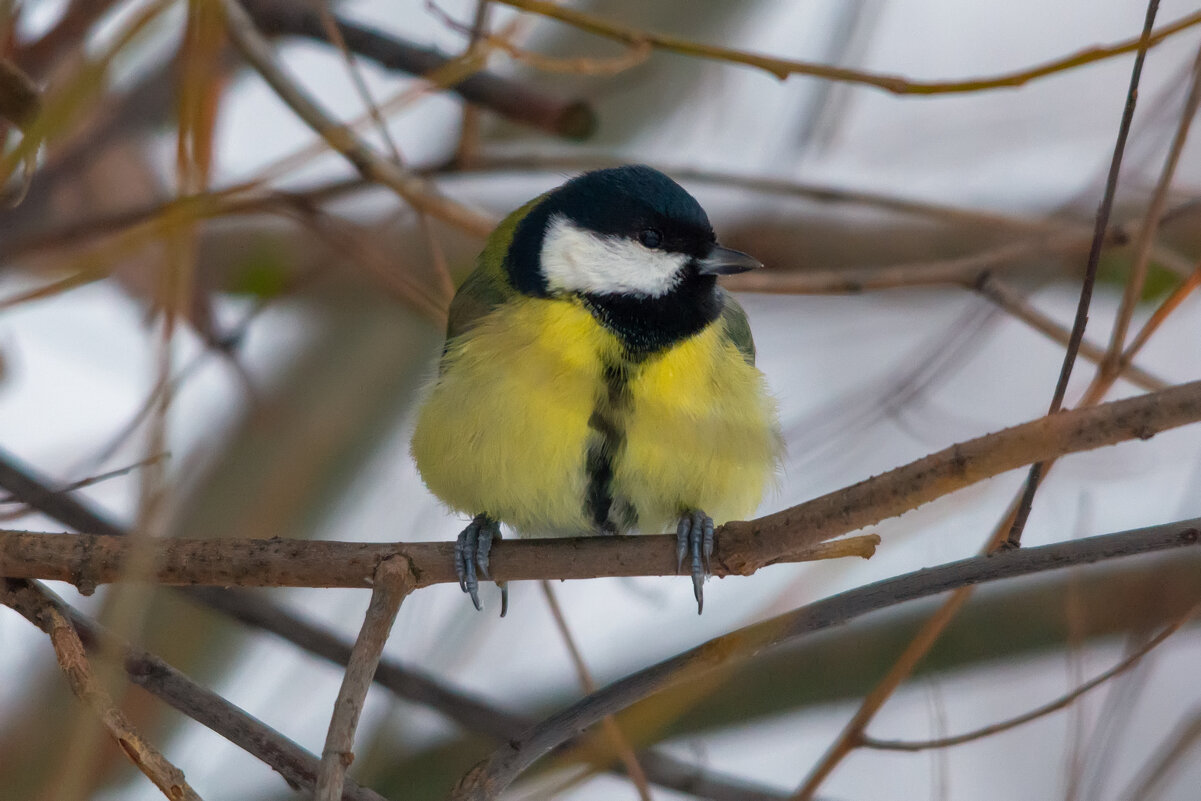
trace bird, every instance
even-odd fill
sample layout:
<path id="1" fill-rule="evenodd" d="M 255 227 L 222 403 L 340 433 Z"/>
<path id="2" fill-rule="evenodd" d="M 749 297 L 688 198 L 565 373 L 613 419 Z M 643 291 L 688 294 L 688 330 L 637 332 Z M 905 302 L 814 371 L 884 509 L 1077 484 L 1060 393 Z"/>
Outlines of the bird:
<path id="1" fill-rule="evenodd" d="M 748 317 L 737 301 L 717 284 L 717 277 L 763 267 L 753 256 L 719 245 L 708 217 L 696 198 L 664 173 L 642 164 L 588 171 L 535 198 L 507 216 L 489 236 L 474 268 L 451 301 L 444 349 L 413 429 L 411 452 L 423 482 L 449 509 L 472 518 L 456 540 L 454 559 L 459 583 L 479 611 L 479 575 L 490 581 L 490 552 L 503 524 L 523 537 L 677 533 L 677 574 L 688 558 L 698 614 L 703 610 L 703 582 L 709 573 L 716 525 L 751 515 L 775 480 L 783 449 L 775 400 L 755 362 L 756 353 Z M 507 610 L 507 585 L 501 584 L 501 617 Z"/>

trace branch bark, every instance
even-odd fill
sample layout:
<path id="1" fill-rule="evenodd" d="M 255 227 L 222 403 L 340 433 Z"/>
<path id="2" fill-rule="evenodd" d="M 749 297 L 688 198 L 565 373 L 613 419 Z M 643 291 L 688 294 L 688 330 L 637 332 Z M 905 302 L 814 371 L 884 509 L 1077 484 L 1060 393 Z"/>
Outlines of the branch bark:
<path id="1" fill-rule="evenodd" d="M 454 542 L 394 543 L 335 542 L 282 539 L 164 539 L 138 545 L 152 550 L 152 573 L 138 577 L 130 576 L 125 566 L 133 549 L 125 536 L 48 533 L 0 530 L 0 577 L 62 580 L 83 588 L 120 581 L 139 579 L 170 586 L 369 588 L 377 564 L 398 554 L 409 561 L 414 588 L 458 581 L 453 569 Z M 504 541 L 504 559 L 494 559 L 492 572 L 499 580 L 576 579 L 618 576 L 676 575 L 675 535 L 592 537 Z M 879 538 L 873 534 L 840 541 L 808 545 L 770 562 L 803 561 L 848 556 L 871 557 Z M 713 576 L 729 575 L 734 572 L 715 562 Z"/>

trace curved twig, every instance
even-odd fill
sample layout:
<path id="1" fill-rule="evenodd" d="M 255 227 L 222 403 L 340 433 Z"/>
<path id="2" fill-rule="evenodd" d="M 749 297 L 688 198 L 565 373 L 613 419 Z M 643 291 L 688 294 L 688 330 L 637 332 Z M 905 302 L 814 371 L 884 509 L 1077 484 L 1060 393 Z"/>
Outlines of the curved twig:
<path id="1" fill-rule="evenodd" d="M 483 801 L 497 797 L 520 773 L 564 741 L 581 733 L 608 714 L 614 714 L 663 688 L 697 679 L 717 667 L 752 657 L 763 650 L 884 608 L 966 586 L 1137 554 L 1197 545 L 1201 538 L 1201 518 L 1173 524 L 976 557 L 918 571 L 848 591 L 717 638 L 623 678 L 550 717 L 496 751 L 467 774 L 452 795 L 452 801 Z"/>
<path id="2" fill-rule="evenodd" d="M 1114 666 L 1056 699 L 1020 715 L 958 735 L 923 741 L 883 740 L 864 735 L 857 744 L 868 749 L 912 752 L 924 750 L 950 747 L 980 739 L 1015 728 L 1069 706 L 1081 696 L 1134 666 L 1145 656 L 1179 629 L 1195 612 L 1194 608 L 1168 626 Z"/>
<path id="3" fill-rule="evenodd" d="M 633 45 L 645 42 L 658 49 L 685 55 L 757 68 L 783 80 L 795 74 L 874 87 L 899 95 L 933 95 L 971 92 L 1001 88 L 1016 88 L 1032 81 L 1077 67 L 1132 52 L 1144 45 L 1142 36 L 1100 47 L 1088 48 L 1046 63 L 999 75 L 951 81 L 914 81 L 895 75 L 873 73 L 797 60 L 778 58 L 694 41 L 671 35 L 650 32 L 612 22 L 601 17 L 543 0 L 496 0 L 506 5 L 554 19 L 596 35 Z M 1149 48 L 1182 31 L 1201 23 L 1201 11 L 1171 23 L 1147 35 L 1145 47 Z"/>

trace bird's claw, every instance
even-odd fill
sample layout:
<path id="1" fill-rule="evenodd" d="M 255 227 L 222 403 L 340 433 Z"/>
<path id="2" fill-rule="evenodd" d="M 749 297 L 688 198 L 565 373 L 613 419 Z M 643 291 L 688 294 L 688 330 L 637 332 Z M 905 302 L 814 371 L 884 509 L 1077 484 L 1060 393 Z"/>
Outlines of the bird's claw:
<path id="1" fill-rule="evenodd" d="M 472 521 L 459 535 L 455 547 L 455 568 L 461 590 L 468 594 L 477 610 L 481 610 L 482 606 L 479 597 L 479 582 L 477 574 L 491 581 L 490 569 L 490 553 L 494 540 L 501 538 L 498 522 L 483 514 L 476 516 Z M 503 618 L 507 611 L 508 597 L 507 583 L 500 584 L 502 602 L 500 614 Z"/>
<path id="2" fill-rule="evenodd" d="M 677 525 L 677 573 L 681 572 L 686 557 L 691 553 L 691 573 L 695 597 L 698 605 L 698 615 L 703 611 L 703 584 L 706 577 L 711 571 L 711 559 L 714 548 L 715 528 L 713 519 L 698 509 L 684 514 Z"/>

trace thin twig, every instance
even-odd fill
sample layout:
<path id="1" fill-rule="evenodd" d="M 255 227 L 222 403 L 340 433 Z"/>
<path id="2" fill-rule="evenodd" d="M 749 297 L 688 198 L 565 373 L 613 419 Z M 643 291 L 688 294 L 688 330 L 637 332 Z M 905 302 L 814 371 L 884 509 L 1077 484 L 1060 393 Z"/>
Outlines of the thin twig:
<path id="1" fill-rule="evenodd" d="M 178 711 L 212 730 L 271 767 L 292 784 L 306 788 L 313 788 L 319 765 L 318 758 L 214 692 L 199 685 L 155 655 L 118 640 L 96 622 L 68 605 L 38 582 L 10 581 L 0 580 L 0 602 L 13 609 L 35 625 L 45 630 L 45 610 L 54 609 L 69 620 L 87 648 L 119 655 L 129 680 L 161 699 Z M 381 796 L 348 780 L 342 801 L 386 801 Z"/>
<path id="2" fill-rule="evenodd" d="M 1047 253 L 1067 255 L 1083 249 L 1087 242 L 1075 233 L 1063 233 L 1050 237 L 1040 237 L 1036 240 L 1008 243 L 964 256 L 888 265 L 809 271 L 776 272 L 768 270 L 731 277 L 724 284 L 733 291 L 764 292 L 787 294 L 856 294 L 869 291 L 906 287 L 971 284 L 987 273 L 1001 268 L 1022 266 L 1032 257 Z"/>
<path id="3" fill-rule="evenodd" d="M 389 187 L 407 202 L 436 218 L 476 235 L 486 236 L 493 227 L 493 217 L 442 197 L 430 182 L 381 158 L 349 128 L 337 122 L 318 105 L 284 70 L 278 62 L 270 45 L 257 30 L 253 20 L 237 0 L 220 0 L 230 37 L 238 49 L 282 100 L 335 150 L 341 154 L 363 177 Z"/>
<path id="4" fill-rule="evenodd" d="M 1201 12 L 1192 14 L 1142 36 L 1101 47 L 1089 48 L 1043 64 L 999 75 L 952 81 L 914 81 L 895 75 L 879 74 L 796 60 L 778 58 L 692 41 L 681 37 L 650 32 L 612 22 L 601 17 L 543 0 L 496 0 L 506 5 L 552 18 L 593 34 L 632 45 L 647 42 L 655 48 L 684 55 L 754 67 L 767 72 L 782 80 L 792 75 L 802 75 L 869 86 L 902 95 L 930 95 L 981 91 L 990 89 L 1019 87 L 1032 81 L 1077 67 L 1154 46 L 1181 31 L 1201 23 Z"/>
<path id="5" fill-rule="evenodd" d="M 813 792 L 843 757 L 860 744 L 864 728 L 883 704 L 919 663 L 969 598 L 973 588 L 965 587 L 955 591 L 931 618 L 927 620 L 886 674 L 864 700 L 858 710 L 794 797 L 804 798 L 803 792 Z M 1148 340 L 1150 333 L 1170 312 L 1164 309 L 1175 308 L 1192 287 L 1186 282 L 1160 308 L 1163 314 L 1154 314 L 1134 341 L 1140 346 Z M 1005 541 L 1022 499 L 1020 495 L 992 534 L 984 550 L 986 554 L 994 553 Z M 1117 373 L 1105 377 L 1100 370 L 1080 403 L 1080 408 L 1086 408 L 1098 402 L 1116 379 Z M 1127 363 L 1134 358 L 1138 348 L 1131 347 L 1125 355 Z M 1055 463 L 1053 459 L 1045 463 L 1048 472 Z M 1201 266 L 1196 273 L 1201 280 Z"/>
<path id="6" fill-rule="evenodd" d="M 354 735 L 366 696 L 400 605 L 411 589 L 409 564 L 402 556 L 382 560 L 374 574 L 372 595 L 363 623 L 349 659 L 328 729 L 314 796 L 317 801 L 338 801 L 342 795 L 346 771 L 353 760 Z"/>
<path id="7" fill-rule="evenodd" d="M 864 735 L 859 742 L 860 746 L 874 750 L 903 751 L 909 752 L 945 748 L 973 741 L 1012 729 L 1060 710 L 1070 705 L 1081 696 L 1134 666 L 1146 655 L 1178 630 L 1196 611 L 1191 608 L 1187 613 L 1161 631 L 1114 666 L 1056 699 L 1021 715 L 962 734 L 923 741 L 901 740 L 883 740 Z"/>
<path id="8" fill-rule="evenodd" d="M 1049 415 L 1060 411 L 1087 322 L 1098 267 L 1107 231 L 1120 173 L 1120 169 L 1136 105 L 1141 74 L 1147 51 L 1151 44 L 1154 22 L 1159 6 L 1159 0 L 1148 0 L 1143 30 L 1138 46 L 1104 191 L 1096 216 L 1094 232 L 1073 326 L 1049 409 Z M 1022 495 L 1007 536 L 1006 547 L 1020 547 L 1022 534 L 1030 513 L 1035 495 L 1040 485 L 1045 466 L 1041 461 L 1030 467 Z"/>
<path id="9" fill-rule="evenodd" d="M 973 588 L 965 587 L 955 591 L 923 626 L 917 637 L 910 641 L 901 656 L 860 706 L 852 720 L 843 730 L 794 795 L 794 801 L 804 801 L 812 795 L 837 764 L 859 744 L 866 726 L 886 700 L 891 696 L 938 639 L 971 594 Z M 1069 374 L 1083 336 L 1100 250 L 1107 236 L 1107 223 L 1125 140 L 1129 130 L 1145 50 L 1140 50 L 1133 71 L 1105 193 L 1106 197 L 1099 207 L 1086 277 L 1083 283 L 1075 321 L 1051 409 L 1058 415 Z M 1008 544 L 1014 546 L 1020 544 L 1020 534 L 1041 478 L 1054 463 L 1053 459 L 1035 461 L 1029 473 L 1024 490 L 992 533 L 984 549 L 986 555 L 994 554 Z M 1097 402 L 1105 391 L 1095 384 L 1096 394 L 1087 393 L 1079 406 L 1087 407 Z M 1150 29 L 1159 0 L 1149 0 L 1144 36 Z"/>
<path id="10" fill-rule="evenodd" d="M 53 603 L 37 604 L 33 610 L 24 609 L 16 596 L 27 583 L 0 580 L 0 602 L 23 614 L 49 635 L 60 666 L 74 694 L 93 711 L 105 729 L 132 763 L 172 801 L 201 801 L 197 793 L 188 785 L 182 771 L 171 763 L 151 744 L 140 735 L 122 711 L 115 706 L 111 698 L 95 679 L 82 642 L 72 623 Z"/>
<path id="11" fill-rule="evenodd" d="M 1011 287 L 990 274 L 986 274 L 970 287 L 1017 319 L 1056 342 L 1066 346 L 1070 339 L 1070 331 L 1036 308 Z M 1120 374 L 1133 384 L 1147 390 L 1154 391 L 1170 386 L 1167 382 L 1134 365 L 1128 365 L 1119 370 Z M 1105 349 L 1083 339 L 1079 347 L 1079 354 L 1095 364 L 1101 364 L 1105 356 Z"/>
<path id="12" fill-rule="evenodd" d="M 586 693 L 593 693 L 596 689 L 596 685 L 571 632 L 550 582 L 543 580 L 540 584 L 555 624 L 566 647 L 582 687 Z M 611 714 L 602 719 L 602 725 L 619 758 L 636 789 L 641 801 L 652 801 L 646 774 L 638 761 L 631 744 Z"/>
<path id="13" fill-rule="evenodd" d="M 124 476 L 149 464 L 161 461 L 169 457 L 169 453 L 162 453 L 140 460 L 131 464 L 80 479 L 64 486 L 58 491 L 63 492 L 70 492 L 110 480 L 115 478 Z M 18 503 L 22 502 L 12 495 L 0 496 L 0 505 Z"/>
<path id="14" fill-rule="evenodd" d="M 1201 103 L 1201 50 L 1199 50 L 1193 64 L 1189 91 L 1167 155 L 1143 219 L 1134 248 L 1134 257 L 1124 289 L 1122 300 L 1114 322 L 1102 372 L 1110 372 L 1117 368 L 1135 308 L 1141 297 L 1152 255 L 1153 247 L 1167 203 L 1169 191 L 1194 118 Z"/>
<path id="15" fill-rule="evenodd" d="M 726 634 L 649 667 L 626 676 L 541 722 L 520 738 L 501 747 L 464 776 L 452 797 L 453 801 L 481 801 L 498 797 L 520 773 L 556 746 L 598 722 L 604 715 L 615 713 L 667 687 L 697 679 L 720 666 L 750 658 L 765 649 L 847 621 L 882 608 L 966 586 L 1143 553 L 1196 545 L 1201 539 L 1201 519 L 1150 528 L 980 556 L 922 570 L 847 591 L 783 615 Z"/>
<path id="16" fill-rule="evenodd" d="M 595 131 L 597 123 L 595 111 L 585 99 L 560 97 L 536 86 L 488 72 L 466 75 L 444 87 L 469 103 L 489 110 L 519 124 L 534 127 L 554 135 L 577 140 L 587 139 Z M 338 31 L 349 50 L 376 63 L 383 68 L 428 78 L 456 60 L 448 55 L 385 32 L 335 16 Z M 269 35 L 290 35 L 329 42 L 329 31 L 310 7 L 290 0 L 250 0 L 243 4 L 260 30 Z"/>
<path id="17" fill-rule="evenodd" d="M 580 57 L 562 58 L 547 56 L 530 51 L 513 44 L 508 37 L 489 34 L 480 24 L 481 10 L 485 8 L 486 2 L 478 4 L 476 19 L 472 25 L 465 25 L 457 21 L 431 0 L 426 0 L 426 8 L 440 19 L 447 27 L 470 36 L 472 45 L 482 42 L 509 55 L 512 59 L 544 72 L 611 77 L 641 64 L 649 58 L 653 49 L 649 42 L 644 41 L 629 45 L 626 53 L 612 58 Z"/>

